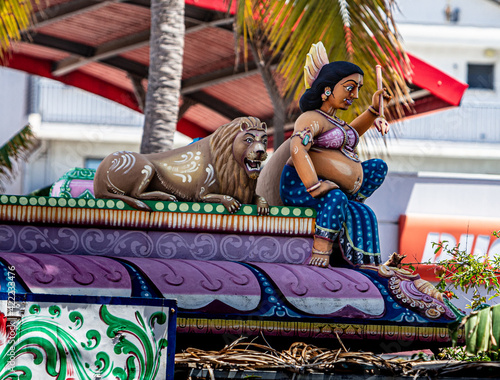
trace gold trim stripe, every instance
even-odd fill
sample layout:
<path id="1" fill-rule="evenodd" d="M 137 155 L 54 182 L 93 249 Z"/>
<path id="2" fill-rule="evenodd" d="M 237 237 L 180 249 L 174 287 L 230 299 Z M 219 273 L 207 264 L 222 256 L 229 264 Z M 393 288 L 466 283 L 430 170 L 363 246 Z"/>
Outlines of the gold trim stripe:
<path id="1" fill-rule="evenodd" d="M 165 230 L 173 230 L 177 229 L 188 230 L 204 230 L 216 232 L 242 233 L 292 235 L 312 235 L 314 226 L 314 219 L 310 218 L 284 217 L 235 215 L 196 214 L 186 213 L 164 212 L 162 213 L 152 213 L 150 228 Z"/>
<path id="2" fill-rule="evenodd" d="M 177 333 L 184 333 L 242 334 L 255 335 L 261 332 L 268 335 L 281 336 L 294 336 L 308 338 L 328 338 L 337 339 L 337 334 L 341 337 L 352 339 L 363 339 L 387 341 L 395 341 L 451 342 L 448 327 L 410 326 L 390 325 L 356 324 L 349 323 L 345 324 L 338 323 L 293 321 L 276 321 L 249 319 L 225 320 L 221 319 L 187 318 L 178 317 L 177 322 Z M 463 328 L 458 331 L 458 341 L 463 340 L 464 332 Z"/>
<path id="3" fill-rule="evenodd" d="M 154 212 L 108 209 L 76 208 L 49 206 L 0 205 L 0 222 L 39 223 L 82 225 L 92 225 L 121 228 L 119 227 L 146 229 L 215 232 L 299 236 L 310 236 L 314 233 L 315 218 L 271 216 L 204 214 L 180 212 Z"/>

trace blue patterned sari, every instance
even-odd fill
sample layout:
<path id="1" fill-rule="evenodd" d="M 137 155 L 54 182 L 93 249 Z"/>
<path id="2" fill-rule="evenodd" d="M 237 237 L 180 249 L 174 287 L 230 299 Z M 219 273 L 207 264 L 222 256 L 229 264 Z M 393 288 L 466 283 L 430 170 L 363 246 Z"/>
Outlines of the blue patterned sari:
<path id="1" fill-rule="evenodd" d="M 313 198 L 307 191 L 296 171 L 293 167 L 286 165 L 283 170 L 280 183 L 280 195 L 284 204 L 290 206 L 311 207 L 317 211 L 315 235 L 320 238 L 332 241 L 337 244 L 345 259 L 353 265 L 366 264 L 380 265 L 381 261 L 377 219 L 372 209 L 363 203 L 383 182 L 387 173 L 387 165 L 383 160 L 373 159 L 362 162 L 363 172 L 363 182 L 359 190 L 354 194 L 346 194 L 339 189 L 332 190 L 320 198 Z"/>

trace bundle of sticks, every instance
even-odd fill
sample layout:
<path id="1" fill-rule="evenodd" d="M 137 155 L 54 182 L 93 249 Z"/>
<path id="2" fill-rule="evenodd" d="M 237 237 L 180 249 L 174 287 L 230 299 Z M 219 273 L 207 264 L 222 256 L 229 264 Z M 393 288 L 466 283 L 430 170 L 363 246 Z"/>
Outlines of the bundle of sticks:
<path id="1" fill-rule="evenodd" d="M 175 361 L 176 367 L 186 367 L 196 369 L 208 370 L 208 377 L 212 380 L 226 377 L 217 374 L 217 370 L 252 371 L 244 377 L 252 378 L 251 372 L 262 371 L 268 371 L 289 372 L 298 374 L 311 373 L 355 373 L 367 376 L 379 375 L 386 376 L 401 376 L 413 378 L 425 377 L 430 378 L 435 378 L 440 376 L 461 378 L 474 377 L 490 377 L 496 374 L 500 367 L 500 362 L 444 360 L 437 360 L 422 353 L 416 354 L 407 359 L 394 355 L 378 355 L 368 352 L 350 352 L 340 343 L 342 347 L 338 349 L 327 349 L 300 342 L 292 344 L 289 349 L 280 352 L 274 349 L 267 344 L 259 344 L 252 342 L 245 342 L 243 337 L 219 351 L 206 351 L 194 348 L 189 348 L 184 352 L 176 354 Z"/>
<path id="2" fill-rule="evenodd" d="M 360 352 L 348 352 L 344 347 L 334 350 L 321 348 L 301 342 L 293 343 L 288 350 L 279 352 L 268 345 L 259 344 L 251 342 L 244 342 L 241 338 L 219 351 L 206 351 L 194 348 L 189 348 L 185 352 L 177 354 L 175 359 L 176 365 L 181 365 L 197 368 L 252 370 L 273 370 L 288 371 L 296 373 L 315 372 L 331 372 L 344 367 L 362 367 L 367 365 L 385 373 L 402 373 L 401 364 L 397 361 L 384 359 L 372 353 Z"/>

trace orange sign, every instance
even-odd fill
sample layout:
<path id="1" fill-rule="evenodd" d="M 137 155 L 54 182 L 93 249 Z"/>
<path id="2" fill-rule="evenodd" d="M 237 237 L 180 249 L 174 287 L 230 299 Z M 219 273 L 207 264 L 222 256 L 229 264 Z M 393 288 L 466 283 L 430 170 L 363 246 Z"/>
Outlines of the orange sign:
<path id="1" fill-rule="evenodd" d="M 500 230 L 500 218 L 478 218 L 458 216 L 444 216 L 411 214 L 401 216 L 399 222 L 399 253 L 407 255 L 405 262 L 410 263 L 437 263 L 441 260 L 449 258 L 448 253 L 441 251 L 435 254 L 436 247 L 432 243 L 447 243 L 450 249 L 458 245 L 459 249 L 475 255 L 482 256 L 486 254 L 492 256 L 500 254 L 500 240 L 491 234 L 495 231 Z M 423 279 L 431 281 L 437 280 L 434 274 L 434 266 L 422 265 L 416 269 Z"/>

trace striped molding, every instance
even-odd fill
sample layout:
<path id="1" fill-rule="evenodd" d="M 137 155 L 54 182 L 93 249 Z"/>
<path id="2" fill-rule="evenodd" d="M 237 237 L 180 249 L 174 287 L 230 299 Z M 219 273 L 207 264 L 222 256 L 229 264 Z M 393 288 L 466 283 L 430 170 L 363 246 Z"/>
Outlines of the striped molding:
<path id="1" fill-rule="evenodd" d="M 451 342 L 450 333 L 448 327 L 428 326 L 411 326 L 379 324 L 369 324 L 316 322 L 296 321 L 276 321 L 247 319 L 237 319 L 233 320 L 225 319 L 187 318 L 181 317 L 177 319 L 177 333 L 186 333 L 225 334 L 248 335 L 259 335 L 262 331 L 263 335 L 279 336 L 292 336 L 304 338 L 320 338 L 335 339 L 339 338 L 360 339 L 369 339 L 385 341 Z M 463 328 L 458 330 L 458 341 L 463 341 Z"/>
<path id="2" fill-rule="evenodd" d="M 0 221 L 6 222 L 84 225 L 149 229 L 218 232 L 236 232 L 258 234 L 303 236 L 312 234 L 315 226 L 315 211 L 309 208 L 287 207 L 271 207 L 270 216 L 258 216 L 256 205 L 243 205 L 237 213 L 229 214 L 221 204 L 206 204 L 202 203 L 147 201 L 148 205 L 157 212 L 150 212 L 134 210 L 123 202 L 109 199 L 60 198 L 6 195 L 1 195 L 0 200 Z"/>

